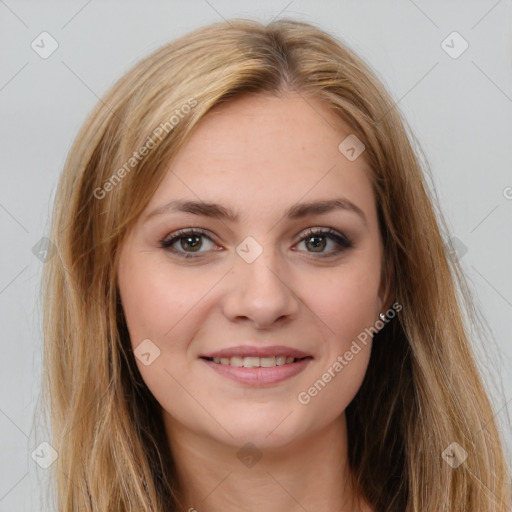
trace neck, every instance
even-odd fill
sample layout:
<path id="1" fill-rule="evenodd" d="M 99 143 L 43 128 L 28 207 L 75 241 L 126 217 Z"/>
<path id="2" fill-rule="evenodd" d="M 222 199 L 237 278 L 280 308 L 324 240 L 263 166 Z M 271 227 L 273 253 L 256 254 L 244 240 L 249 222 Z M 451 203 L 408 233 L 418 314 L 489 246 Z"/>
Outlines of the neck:
<path id="1" fill-rule="evenodd" d="M 371 510 L 360 497 L 355 496 L 351 483 L 347 455 L 347 437 L 345 415 L 341 415 L 335 422 L 309 436 L 280 447 L 259 449 L 246 446 L 245 450 L 238 452 L 244 443 L 239 446 L 225 445 L 186 429 L 171 418 L 164 412 L 164 420 L 180 482 L 182 507 L 183 512 L 224 512 L 228 510 L 235 510 L 275 512 L 285 510 L 292 512 L 303 512 L 307 510 L 337 510 L 347 512 L 366 512 Z"/>

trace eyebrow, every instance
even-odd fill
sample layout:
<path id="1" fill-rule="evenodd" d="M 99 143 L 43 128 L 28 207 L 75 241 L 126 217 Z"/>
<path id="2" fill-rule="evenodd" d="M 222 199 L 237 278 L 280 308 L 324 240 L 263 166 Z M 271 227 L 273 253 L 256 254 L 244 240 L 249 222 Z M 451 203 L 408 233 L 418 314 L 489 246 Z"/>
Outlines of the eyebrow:
<path id="1" fill-rule="evenodd" d="M 145 222 L 157 215 L 174 212 L 183 212 L 235 222 L 239 222 L 239 214 L 233 210 L 217 203 L 200 201 L 186 200 L 173 200 L 157 208 L 148 214 L 143 222 Z M 300 219 L 310 215 L 321 214 L 325 214 L 337 210 L 349 211 L 355 213 L 361 218 L 365 225 L 367 225 L 367 220 L 365 214 L 359 207 L 349 200 L 345 198 L 336 198 L 327 200 L 320 200 L 296 204 L 285 210 L 284 217 L 293 220 Z"/>

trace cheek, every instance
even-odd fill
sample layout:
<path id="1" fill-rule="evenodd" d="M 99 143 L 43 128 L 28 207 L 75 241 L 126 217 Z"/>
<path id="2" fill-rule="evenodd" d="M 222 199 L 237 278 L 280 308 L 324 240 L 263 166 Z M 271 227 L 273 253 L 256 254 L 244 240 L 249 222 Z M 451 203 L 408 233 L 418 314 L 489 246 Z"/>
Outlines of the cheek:
<path id="1" fill-rule="evenodd" d="M 161 255 L 144 253 L 138 254 L 135 250 L 125 260 L 121 259 L 119 270 L 119 287 L 132 347 L 135 351 L 136 363 L 143 378 L 155 396 L 159 396 L 159 389 L 166 388 L 166 396 L 179 394 L 180 388 L 170 375 L 171 374 L 183 384 L 188 384 L 192 377 L 189 367 L 189 346 L 204 321 L 207 309 L 212 307 L 217 302 L 212 291 L 223 274 L 173 267 Z M 159 354 L 150 365 L 145 366 L 137 356 L 137 348 L 145 340 L 151 340 L 156 346 L 155 352 Z"/>
<path id="2" fill-rule="evenodd" d="M 371 327 L 377 322 L 380 305 L 378 294 L 380 269 L 372 263 L 366 263 L 361 258 L 356 264 L 341 266 L 327 277 L 316 280 L 318 287 L 309 296 L 308 306 L 321 319 L 323 348 L 321 362 L 314 375 L 302 390 L 298 401 L 312 411 L 323 411 L 325 423 L 332 420 L 346 408 L 358 391 L 366 373 L 371 353 L 372 337 Z"/>
<path id="3" fill-rule="evenodd" d="M 330 270 L 325 276 L 315 279 L 315 286 L 309 294 L 303 294 L 309 306 L 325 324 L 327 333 L 330 340 L 337 340 L 336 344 L 338 348 L 342 348 L 367 327 L 373 326 L 378 319 L 378 314 L 380 310 L 379 285 L 379 275 L 380 269 L 370 265 L 359 264 L 353 265 L 341 266 L 334 271 Z M 307 289 L 307 283 L 303 283 L 303 289 Z"/>
<path id="4" fill-rule="evenodd" d="M 164 262 L 154 259 L 140 257 L 127 261 L 125 265 L 120 265 L 119 278 L 119 285 L 123 307 L 132 339 L 132 344 L 136 345 L 143 339 L 148 338 L 162 341 L 171 334 L 176 327 L 203 297 L 208 288 L 213 286 L 214 282 L 206 275 L 202 280 L 190 279 L 189 273 L 176 271 L 170 274 L 168 265 Z"/>
<path id="5" fill-rule="evenodd" d="M 186 272 L 174 272 L 170 276 L 167 265 L 157 259 L 132 253 L 129 258 L 121 259 L 118 276 L 120 293 L 136 364 L 142 378 L 152 394 L 165 410 L 172 411 L 173 415 L 184 422 L 193 418 L 200 425 L 203 412 L 183 389 L 193 389 L 190 372 L 183 360 L 186 356 L 187 340 L 191 334 L 189 330 L 193 328 L 189 320 L 194 316 L 194 307 L 206 292 L 209 279 L 198 282 L 189 279 Z M 137 355 L 144 352 L 150 353 L 149 361 Z M 145 346 L 144 351 L 136 351 L 139 346 Z"/>

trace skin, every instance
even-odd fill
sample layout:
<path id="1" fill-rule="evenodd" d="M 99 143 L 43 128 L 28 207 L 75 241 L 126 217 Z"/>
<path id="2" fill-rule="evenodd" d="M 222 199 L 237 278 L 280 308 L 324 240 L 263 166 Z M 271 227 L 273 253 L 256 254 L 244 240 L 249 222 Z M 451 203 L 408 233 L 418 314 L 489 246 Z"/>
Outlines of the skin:
<path id="1" fill-rule="evenodd" d="M 380 279 L 383 256 L 374 195 L 364 154 L 350 162 L 337 148 L 351 130 L 316 100 L 287 93 L 280 96 L 262 94 L 243 97 L 217 107 L 206 116 L 171 165 L 166 176 L 122 246 L 118 271 L 118 282 L 133 349 L 148 338 L 161 352 L 147 367 L 137 357 L 137 364 L 143 379 L 162 407 L 164 424 L 183 489 L 183 508 L 207 512 L 241 509 L 249 511 L 372 510 L 349 484 L 345 410 L 359 389 L 367 368 L 371 347 L 371 339 L 330 382 L 305 405 L 298 400 L 299 393 L 307 391 L 367 327 L 373 326 L 390 304 Z M 216 373 L 199 357 L 203 354 L 243 344 L 280 345 L 298 348 L 314 357 L 302 372 L 282 382 L 261 387 L 238 383 Z M 174 198 L 217 202 L 240 213 L 239 222 L 173 211 L 146 218 L 149 213 Z M 340 197 L 348 199 L 362 210 L 365 220 L 351 210 L 337 210 L 293 220 L 283 217 L 284 211 L 295 203 Z M 160 246 L 160 241 L 179 230 L 193 227 L 205 229 L 212 240 L 203 237 L 199 258 L 186 259 Z M 325 237 L 318 240 L 327 244 L 318 254 L 303 236 L 306 228 L 330 228 L 351 238 L 353 246 L 333 256 L 337 243 Z M 236 247 L 251 235 L 264 250 L 251 264 L 237 254 Z M 263 457 L 249 468 L 236 455 L 250 441 L 249 454 Z M 199 254 L 178 241 L 173 244 L 177 252 Z"/>

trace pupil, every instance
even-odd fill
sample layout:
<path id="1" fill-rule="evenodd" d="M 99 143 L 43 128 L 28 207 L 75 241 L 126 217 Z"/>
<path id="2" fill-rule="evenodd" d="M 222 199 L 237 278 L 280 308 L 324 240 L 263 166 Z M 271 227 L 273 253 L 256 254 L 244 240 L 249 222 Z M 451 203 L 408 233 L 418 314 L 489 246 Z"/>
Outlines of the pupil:
<path id="1" fill-rule="evenodd" d="M 199 249 L 201 246 L 200 238 L 198 236 L 194 235 L 195 236 L 189 236 L 185 238 L 182 239 L 182 243 L 181 244 L 183 249 L 187 249 L 186 248 L 183 243 L 184 240 L 186 244 L 190 244 L 188 248 L 191 248 L 195 251 Z"/>
<path id="2" fill-rule="evenodd" d="M 315 236 L 309 238 L 308 244 L 312 242 L 313 240 L 317 240 L 321 239 L 323 241 L 319 242 L 313 242 L 311 245 L 313 248 L 315 252 L 321 252 L 321 251 L 325 246 L 325 241 L 324 237 L 319 236 Z M 316 249 L 320 248 L 320 250 Z"/>

